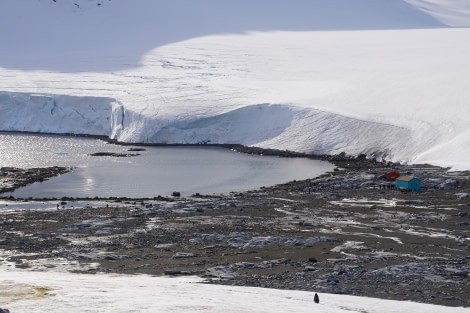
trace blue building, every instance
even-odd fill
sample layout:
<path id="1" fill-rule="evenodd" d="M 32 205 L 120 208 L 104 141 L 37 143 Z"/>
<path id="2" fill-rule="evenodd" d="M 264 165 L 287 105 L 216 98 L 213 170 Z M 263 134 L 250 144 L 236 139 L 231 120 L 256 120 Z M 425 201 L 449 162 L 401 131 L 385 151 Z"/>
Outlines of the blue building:
<path id="1" fill-rule="evenodd" d="M 396 179 L 395 184 L 396 188 L 400 190 L 406 189 L 407 190 L 416 191 L 420 190 L 421 184 L 420 180 L 414 177 L 408 176 L 401 176 Z"/>

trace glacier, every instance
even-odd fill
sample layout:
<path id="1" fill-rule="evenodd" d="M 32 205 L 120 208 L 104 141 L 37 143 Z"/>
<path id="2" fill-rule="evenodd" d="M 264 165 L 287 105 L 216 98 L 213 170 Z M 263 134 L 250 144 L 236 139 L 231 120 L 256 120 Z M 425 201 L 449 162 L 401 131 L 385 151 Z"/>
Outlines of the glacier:
<path id="1" fill-rule="evenodd" d="M 135 0 L 131 6 L 125 1 L 76 0 L 77 6 L 63 1 L 2 1 L 0 13 L 0 38 L 9 43 L 0 50 L 0 130 L 98 135 L 125 142 L 156 143 L 229 143 L 318 154 L 365 154 L 379 159 L 407 163 L 430 163 L 458 170 L 470 169 L 470 162 L 466 156 L 470 151 L 470 111 L 468 107 L 470 75 L 469 50 L 470 4 L 454 0 L 373 0 L 336 0 L 330 6 L 321 1 L 298 1 L 297 6 L 283 6 L 281 1 L 270 2 L 270 15 L 256 5 L 245 2 L 236 5 L 229 1 L 211 7 L 206 0 L 189 4 Z M 18 19 L 26 22 L 11 27 Z M 297 20 L 288 15 L 299 12 Z M 339 8 L 350 9 L 346 15 Z"/>

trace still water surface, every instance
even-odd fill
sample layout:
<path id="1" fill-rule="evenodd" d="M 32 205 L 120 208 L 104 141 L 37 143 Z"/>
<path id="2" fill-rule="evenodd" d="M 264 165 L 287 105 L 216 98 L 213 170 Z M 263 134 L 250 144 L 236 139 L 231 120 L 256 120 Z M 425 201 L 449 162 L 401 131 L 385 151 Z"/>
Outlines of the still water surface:
<path id="1" fill-rule="evenodd" d="M 184 197 L 196 193 L 204 194 L 225 193 L 250 190 L 285 182 L 316 177 L 333 169 L 333 165 L 325 162 L 300 158 L 285 158 L 249 155 L 235 152 L 228 149 L 211 147 L 145 147 L 146 151 L 128 152 L 132 147 L 112 144 L 91 138 L 0 133 L 0 167 L 15 167 L 26 168 L 56 166 L 66 166 L 75 167 L 72 172 L 41 183 L 36 183 L 17 190 L 11 195 L 21 198 L 100 197 L 154 197 L 158 195 L 167 196 L 178 190 Z M 89 156 L 95 152 L 138 153 L 141 155 L 131 157 Z"/>

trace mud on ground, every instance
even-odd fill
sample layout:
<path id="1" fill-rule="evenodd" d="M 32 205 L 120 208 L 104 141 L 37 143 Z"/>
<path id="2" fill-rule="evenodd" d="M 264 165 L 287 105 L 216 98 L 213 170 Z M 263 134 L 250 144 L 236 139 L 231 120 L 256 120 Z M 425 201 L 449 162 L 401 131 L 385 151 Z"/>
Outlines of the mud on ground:
<path id="1" fill-rule="evenodd" d="M 346 160 L 337 160 L 338 169 L 321 177 L 303 181 L 297 181 L 249 192 L 183 198 L 127 199 L 65 199 L 49 203 L 49 209 L 35 210 L 7 210 L 15 207 L 15 202 L 0 206 L 0 266 L 33 270 L 62 269 L 85 273 L 107 272 L 132 274 L 141 273 L 156 275 L 199 275 L 206 278 L 208 283 L 304 290 L 413 301 L 451 306 L 470 306 L 470 172 L 449 172 L 445 169 L 431 166 L 405 166 Z M 423 189 L 418 192 L 405 192 L 391 189 L 383 176 L 392 169 L 421 178 Z"/>

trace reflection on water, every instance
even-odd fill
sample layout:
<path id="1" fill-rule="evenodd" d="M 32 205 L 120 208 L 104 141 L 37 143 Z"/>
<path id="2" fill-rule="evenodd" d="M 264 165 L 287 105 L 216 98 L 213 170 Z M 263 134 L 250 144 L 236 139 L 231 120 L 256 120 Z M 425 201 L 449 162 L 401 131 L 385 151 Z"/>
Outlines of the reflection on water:
<path id="1" fill-rule="evenodd" d="M 207 147 L 145 147 L 146 151 L 139 151 L 140 155 L 131 157 L 89 156 L 90 153 L 102 152 L 127 153 L 131 147 L 111 144 L 96 139 L 73 137 L 28 135 L 20 134 L 0 134 L 0 167 L 21 167 L 26 168 L 52 166 L 69 166 L 76 167 L 71 173 L 53 178 L 46 182 L 33 184 L 15 191 L 12 196 L 25 198 L 76 197 L 153 197 L 159 195 L 168 196 L 174 191 L 179 191 L 182 195 L 224 193 L 248 190 L 290 181 L 311 178 L 333 169 L 331 164 L 319 161 L 297 158 L 284 158 L 248 155 L 221 148 Z"/>

